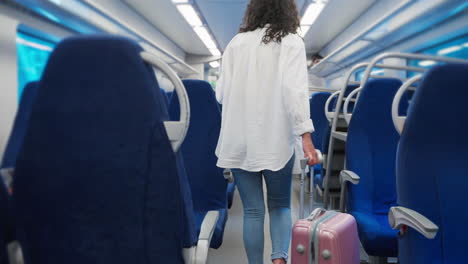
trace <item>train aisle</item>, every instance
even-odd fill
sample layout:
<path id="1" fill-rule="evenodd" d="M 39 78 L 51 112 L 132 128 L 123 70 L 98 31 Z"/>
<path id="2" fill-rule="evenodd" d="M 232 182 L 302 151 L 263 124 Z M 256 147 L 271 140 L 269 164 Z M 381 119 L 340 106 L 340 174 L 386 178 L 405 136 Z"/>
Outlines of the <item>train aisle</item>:
<path id="1" fill-rule="evenodd" d="M 243 222 L 242 203 L 238 191 L 236 190 L 232 207 L 229 211 L 229 218 L 225 228 L 223 244 L 218 250 L 210 249 L 208 264 L 217 264 L 221 263 L 228 264 L 243 264 L 247 262 L 242 240 L 242 220 Z M 293 223 L 297 220 L 299 212 L 299 178 L 298 176 L 293 179 L 292 210 Z M 269 217 L 267 212 L 265 219 L 265 239 L 264 262 L 266 264 L 271 264 L 270 258 L 271 250 L 271 245 L 269 227 Z M 264 193 L 266 196 L 266 187 L 264 183 Z"/>

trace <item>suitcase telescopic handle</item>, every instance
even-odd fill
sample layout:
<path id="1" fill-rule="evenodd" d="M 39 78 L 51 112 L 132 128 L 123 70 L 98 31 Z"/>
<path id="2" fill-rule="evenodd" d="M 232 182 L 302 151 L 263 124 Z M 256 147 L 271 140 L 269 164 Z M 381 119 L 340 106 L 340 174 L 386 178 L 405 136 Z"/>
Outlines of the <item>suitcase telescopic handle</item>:
<path id="1" fill-rule="evenodd" d="M 305 170 L 309 161 L 309 157 L 305 159 L 301 159 L 300 162 L 301 171 L 300 192 L 300 203 L 299 214 L 299 218 L 302 219 L 304 218 L 304 206 L 305 186 L 305 182 L 306 174 Z M 318 150 L 316 150 L 319 164 L 323 163 L 323 157 L 322 153 Z M 312 209 L 313 197 L 314 196 L 310 196 L 310 205 Z M 311 177 L 311 185 L 313 182 L 313 177 Z M 311 188 L 311 194 L 313 193 L 312 186 Z"/>
<path id="2" fill-rule="evenodd" d="M 302 170 L 306 170 L 305 169 L 310 159 L 308 158 L 304 158 L 306 159 L 301 159 L 300 161 L 300 165 Z M 318 164 L 322 164 L 324 160 L 323 157 L 323 155 L 320 150 L 316 149 L 315 151 L 316 151 L 318 159 Z"/>

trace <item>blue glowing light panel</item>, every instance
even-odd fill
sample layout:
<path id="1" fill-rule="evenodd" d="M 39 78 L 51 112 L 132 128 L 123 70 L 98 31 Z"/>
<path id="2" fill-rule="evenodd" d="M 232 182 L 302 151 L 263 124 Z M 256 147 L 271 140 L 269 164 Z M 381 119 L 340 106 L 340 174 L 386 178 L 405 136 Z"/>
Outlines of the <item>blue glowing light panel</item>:
<path id="1" fill-rule="evenodd" d="M 51 53 L 55 46 L 55 43 L 44 40 L 18 31 L 16 40 L 17 46 L 18 70 L 18 98 L 21 98 L 22 92 L 25 85 L 30 82 L 39 80 L 45 67 Z"/>

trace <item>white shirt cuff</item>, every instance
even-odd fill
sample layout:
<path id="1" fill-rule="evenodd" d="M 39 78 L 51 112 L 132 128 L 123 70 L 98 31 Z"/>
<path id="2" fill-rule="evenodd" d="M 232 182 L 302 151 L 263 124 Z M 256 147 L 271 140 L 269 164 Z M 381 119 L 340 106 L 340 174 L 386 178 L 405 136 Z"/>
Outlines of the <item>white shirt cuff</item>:
<path id="1" fill-rule="evenodd" d="M 294 126 L 294 134 L 298 136 L 300 136 L 306 133 L 311 133 L 314 131 L 314 127 L 311 119 L 309 119 L 307 120 Z"/>

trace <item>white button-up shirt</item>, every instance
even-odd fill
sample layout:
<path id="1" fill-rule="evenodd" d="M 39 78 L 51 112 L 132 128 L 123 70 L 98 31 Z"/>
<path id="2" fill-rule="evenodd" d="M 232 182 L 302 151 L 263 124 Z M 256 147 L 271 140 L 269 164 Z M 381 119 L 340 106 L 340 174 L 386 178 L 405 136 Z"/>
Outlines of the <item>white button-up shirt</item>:
<path id="1" fill-rule="evenodd" d="M 221 73 L 216 89 L 217 100 L 222 104 L 222 126 L 216 152 L 218 159 L 217 167 L 226 168 L 238 168 L 249 171 L 271 170 L 276 171 L 282 169 L 292 157 L 294 150 L 295 138 L 307 132 L 313 132 L 314 128 L 310 116 L 307 67 L 304 41 L 296 34 L 290 34 L 283 38 L 281 43 L 273 42 L 266 44 L 261 41 L 266 29 L 257 30 L 236 35 L 227 47 L 223 55 Z"/>

